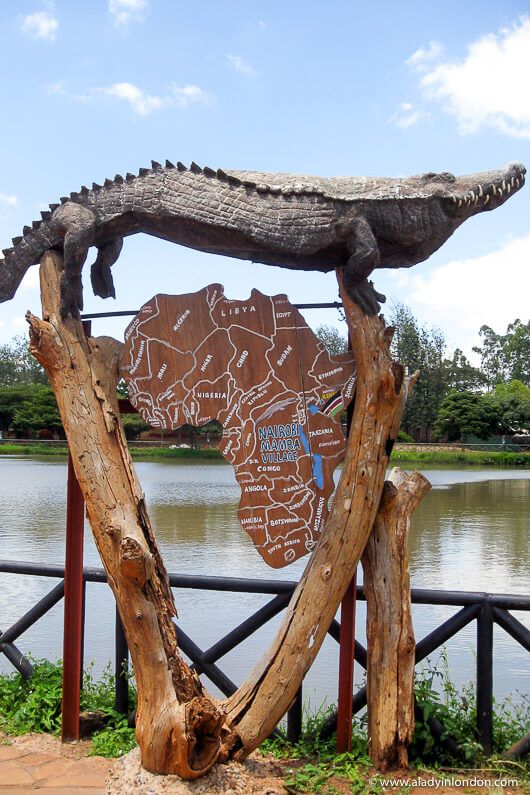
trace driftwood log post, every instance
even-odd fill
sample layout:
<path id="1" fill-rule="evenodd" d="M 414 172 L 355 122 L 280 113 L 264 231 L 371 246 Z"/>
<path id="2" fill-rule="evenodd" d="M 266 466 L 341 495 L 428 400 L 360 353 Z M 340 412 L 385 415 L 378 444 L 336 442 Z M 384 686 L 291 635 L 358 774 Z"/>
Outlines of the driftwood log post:
<path id="1" fill-rule="evenodd" d="M 411 515 L 431 485 L 420 472 L 407 473 L 395 467 L 385 484 L 381 501 L 374 525 L 362 558 L 367 609 L 367 688 L 369 753 L 375 767 L 382 771 L 408 768 L 408 748 L 414 732 L 414 706 L 413 689 L 415 654 L 415 643 L 411 610 L 410 583 L 407 542 Z"/>
<path id="2" fill-rule="evenodd" d="M 358 386 L 345 464 L 327 525 L 299 583 L 273 644 L 245 683 L 224 703 L 207 695 L 197 675 L 188 668 L 179 653 L 173 617 L 176 613 L 172 595 L 119 419 L 115 390 L 120 344 L 110 338 L 85 339 L 80 322 L 70 317 L 63 322 L 60 315 L 60 276 L 64 266 L 60 254 L 48 251 L 41 260 L 42 320 L 27 312 L 32 351 L 46 370 L 55 393 L 95 539 L 115 595 L 130 648 L 138 686 L 137 736 L 144 768 L 157 773 L 175 773 L 188 780 L 204 775 L 217 760 L 246 757 L 271 731 L 288 708 L 319 649 L 370 534 L 380 500 L 389 455 L 398 430 L 409 384 L 401 367 L 389 359 L 390 334 L 381 317 L 366 317 L 340 287 L 353 346 L 357 356 Z"/>

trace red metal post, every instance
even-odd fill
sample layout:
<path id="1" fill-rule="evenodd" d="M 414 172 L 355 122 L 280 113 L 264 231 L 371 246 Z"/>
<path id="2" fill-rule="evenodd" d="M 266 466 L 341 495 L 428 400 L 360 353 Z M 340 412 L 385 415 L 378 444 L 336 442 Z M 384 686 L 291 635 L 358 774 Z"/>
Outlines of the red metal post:
<path id="1" fill-rule="evenodd" d="M 337 748 L 338 754 L 352 750 L 351 749 L 353 694 L 354 654 L 355 630 L 356 588 L 356 573 L 355 573 L 342 601 L 341 606 L 341 620 L 339 658 L 338 706 L 337 711 Z"/>
<path id="2" fill-rule="evenodd" d="M 84 499 L 74 469 L 72 459 L 69 453 L 68 462 L 66 528 L 64 617 L 63 634 L 63 671 L 62 694 L 62 742 L 79 740 L 79 718 L 83 652 L 84 616 L 83 552 L 84 530 Z M 85 334 L 90 335 L 90 323 L 84 322 Z"/>

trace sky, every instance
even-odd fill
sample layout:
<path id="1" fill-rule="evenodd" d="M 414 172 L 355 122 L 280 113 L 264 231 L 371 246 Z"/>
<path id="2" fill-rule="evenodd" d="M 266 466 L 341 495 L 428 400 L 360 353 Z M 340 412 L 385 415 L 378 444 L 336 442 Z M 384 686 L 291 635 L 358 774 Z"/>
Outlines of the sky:
<path id="1" fill-rule="evenodd" d="M 77 189 L 166 159 L 215 167 L 337 176 L 358 175 L 404 176 L 431 171 L 450 171 L 459 175 L 501 167 L 512 161 L 530 162 L 530 8 L 527 2 L 379 0 L 276 1 L 196 0 L 20 0 L 1 4 L 0 248 L 6 248 L 49 204 Z M 528 185 L 500 208 L 468 220 L 431 259 L 408 270 L 378 270 L 374 275 L 376 288 L 387 295 L 386 315 L 397 302 L 407 303 L 421 324 L 444 331 L 450 353 L 457 346 L 469 354 L 484 323 L 501 332 L 516 318 L 528 321 L 530 288 L 530 189 Z M 293 303 L 337 300 L 336 275 L 297 272 L 204 254 L 142 234 L 127 238 L 120 258 L 113 268 L 117 300 L 94 298 L 85 275 L 85 312 L 134 310 L 157 293 L 192 293 L 215 281 L 223 284 L 227 298 L 245 299 L 254 287 L 267 294 L 287 293 Z M 30 269 L 13 300 L 0 305 L 0 344 L 25 331 L 24 311 L 40 312 L 37 266 Z M 345 331 L 337 310 L 304 312 L 309 325 L 331 324 Z M 127 320 L 94 321 L 93 332 L 122 338 Z"/>

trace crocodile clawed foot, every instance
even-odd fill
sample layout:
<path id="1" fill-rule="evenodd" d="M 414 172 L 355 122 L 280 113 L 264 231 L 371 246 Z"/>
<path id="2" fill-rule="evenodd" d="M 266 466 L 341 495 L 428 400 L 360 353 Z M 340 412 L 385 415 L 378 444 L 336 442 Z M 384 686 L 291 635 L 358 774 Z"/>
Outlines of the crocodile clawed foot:
<path id="1" fill-rule="evenodd" d="M 82 281 L 80 275 L 72 275 L 65 270 L 61 275 L 60 286 L 61 284 L 61 306 L 60 310 L 63 321 L 70 315 L 75 319 L 79 319 L 81 311 L 83 310 L 83 300 Z"/>
<path id="2" fill-rule="evenodd" d="M 91 268 L 91 282 L 94 294 L 102 298 L 106 298 L 110 297 L 115 298 L 115 290 L 110 266 L 102 266 L 94 263 Z"/>
<path id="3" fill-rule="evenodd" d="M 123 242 L 123 238 L 116 238 L 102 245 L 98 246 L 98 253 L 95 261 L 91 269 L 91 281 L 94 293 L 101 298 L 115 297 L 115 290 L 111 271 L 111 267 L 117 260 L 122 249 Z"/>
<path id="4" fill-rule="evenodd" d="M 386 302 L 386 296 L 376 291 L 371 281 L 366 279 L 358 285 L 352 286 L 347 288 L 348 295 L 361 309 L 366 315 L 370 316 L 377 315 L 381 309 L 380 304 Z"/>

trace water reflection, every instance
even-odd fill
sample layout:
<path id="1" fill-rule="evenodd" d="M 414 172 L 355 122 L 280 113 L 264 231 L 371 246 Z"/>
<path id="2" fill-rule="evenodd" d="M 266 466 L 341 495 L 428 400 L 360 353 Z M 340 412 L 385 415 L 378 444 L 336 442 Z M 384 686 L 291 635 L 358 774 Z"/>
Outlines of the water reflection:
<path id="1" fill-rule="evenodd" d="M 459 590 L 483 590 L 527 594 L 529 564 L 527 515 L 530 481 L 528 472 L 509 470 L 436 470 L 425 471 L 433 486 L 414 516 L 410 546 L 412 586 Z M 306 558 L 282 570 L 271 570 L 254 550 L 253 545 L 235 518 L 240 493 L 231 468 L 221 463 L 179 464 L 149 461 L 136 464 L 166 565 L 169 571 L 248 577 L 298 579 L 305 566 Z M 64 559 L 64 539 L 66 464 L 60 461 L 0 457 L 0 558 L 62 563 Z M 181 589 L 176 594 L 180 625 L 205 649 L 271 598 L 249 594 L 224 594 Z M 100 671 L 113 656 L 113 599 L 106 585 L 88 585 L 86 655 Z M 9 625 L 56 583 L 52 580 L 0 574 L 0 630 Z M 515 690 L 530 691 L 530 677 L 526 654 L 504 631 L 495 629 L 495 665 L 503 674 L 495 679 L 497 696 Z M 279 623 L 278 617 L 219 662 L 235 682 L 240 684 L 268 644 Z M 306 681 L 312 704 L 318 706 L 324 698 L 336 701 L 337 645 L 328 639 Z M 62 609 L 60 604 L 20 640 L 20 647 L 38 656 L 60 657 Z M 475 629 L 473 625 L 447 645 L 451 668 L 458 683 L 473 676 Z M 417 606 L 413 611 L 418 640 L 458 609 L 454 608 Z M 101 565 L 88 527 L 84 552 L 87 565 Z M 358 605 L 357 636 L 364 642 L 365 605 Z M 11 669 L 0 654 L 0 671 Z M 528 626 L 528 614 L 517 614 Z M 357 667 L 356 682 L 362 678 Z"/>

